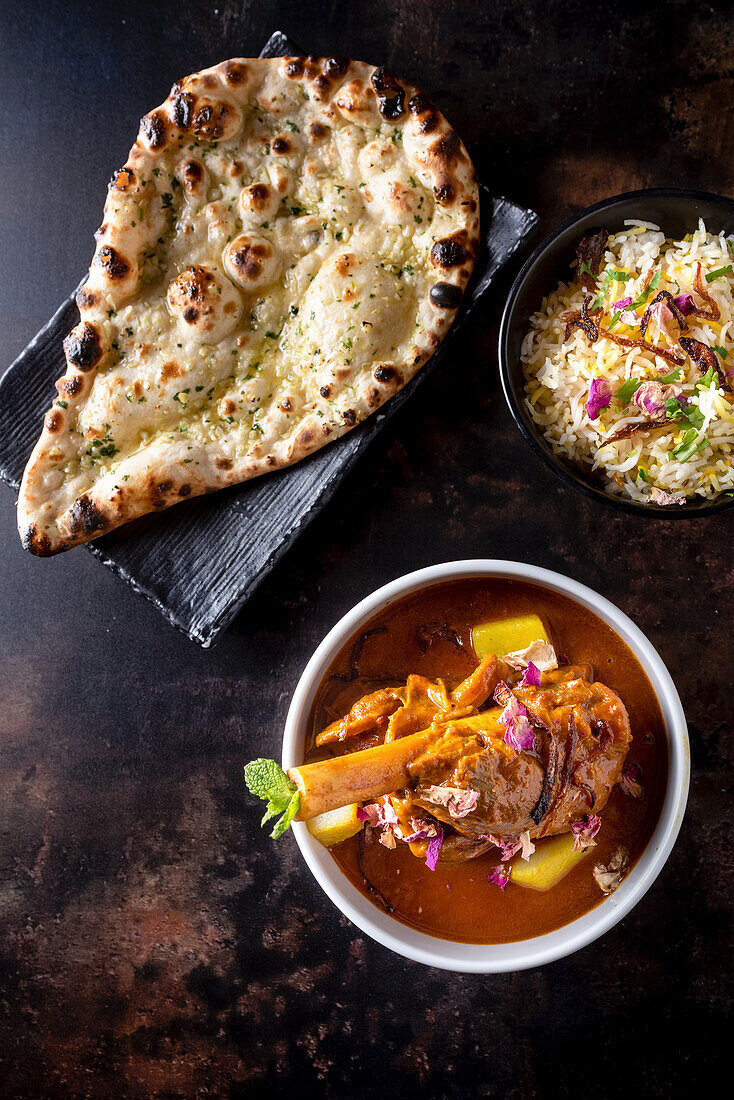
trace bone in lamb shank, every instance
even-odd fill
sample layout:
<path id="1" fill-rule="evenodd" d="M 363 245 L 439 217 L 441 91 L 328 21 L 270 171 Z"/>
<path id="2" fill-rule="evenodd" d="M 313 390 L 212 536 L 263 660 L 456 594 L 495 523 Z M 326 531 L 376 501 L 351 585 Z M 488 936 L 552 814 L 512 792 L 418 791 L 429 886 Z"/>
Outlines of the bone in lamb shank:
<path id="1" fill-rule="evenodd" d="M 495 656 L 484 658 L 469 678 L 450 692 L 442 681 L 411 675 L 403 686 L 382 688 L 358 700 L 346 715 L 316 736 L 315 747 L 339 754 L 289 771 L 301 795 L 299 818 L 304 819 L 349 803 L 383 799 L 397 817 L 403 837 L 415 836 L 437 821 L 444 830 L 442 860 L 463 860 L 481 854 L 496 841 L 515 841 L 526 833 L 531 839 L 569 831 L 575 822 L 602 809 L 621 773 L 631 738 L 627 711 L 615 691 L 592 679 L 591 669 L 580 665 L 535 672 L 534 683 Z M 410 842 L 415 855 L 425 854 L 426 839 Z"/>

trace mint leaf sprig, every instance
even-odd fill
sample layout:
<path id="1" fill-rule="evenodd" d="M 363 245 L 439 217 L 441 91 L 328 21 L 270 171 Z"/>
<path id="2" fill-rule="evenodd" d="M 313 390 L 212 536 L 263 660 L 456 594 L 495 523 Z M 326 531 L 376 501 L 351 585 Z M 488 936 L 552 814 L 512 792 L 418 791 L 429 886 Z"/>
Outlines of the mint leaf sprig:
<path id="1" fill-rule="evenodd" d="M 244 770 L 246 784 L 250 792 L 266 802 L 266 811 L 261 823 L 262 827 L 271 819 L 281 814 L 271 833 L 272 839 L 278 839 L 287 830 L 300 807 L 300 792 L 276 761 L 264 758 L 259 758 L 247 764 Z"/>

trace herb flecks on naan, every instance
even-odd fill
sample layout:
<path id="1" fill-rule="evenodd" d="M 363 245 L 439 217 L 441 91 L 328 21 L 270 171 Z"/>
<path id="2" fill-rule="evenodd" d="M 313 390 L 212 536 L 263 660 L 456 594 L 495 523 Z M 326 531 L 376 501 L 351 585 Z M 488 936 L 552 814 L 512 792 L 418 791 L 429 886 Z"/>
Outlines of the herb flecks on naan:
<path id="1" fill-rule="evenodd" d="M 24 476 L 19 501 L 19 527 L 25 548 L 45 556 L 84 542 L 148 511 L 294 463 L 366 418 L 409 380 L 435 350 L 451 325 L 476 258 L 479 228 L 478 197 L 473 167 L 461 142 L 442 115 L 415 89 L 364 63 L 334 59 L 288 58 L 267 60 L 232 60 L 179 81 L 164 104 L 144 117 L 127 164 L 113 176 L 88 279 L 77 296 L 82 321 L 63 343 L 68 367 Z"/>

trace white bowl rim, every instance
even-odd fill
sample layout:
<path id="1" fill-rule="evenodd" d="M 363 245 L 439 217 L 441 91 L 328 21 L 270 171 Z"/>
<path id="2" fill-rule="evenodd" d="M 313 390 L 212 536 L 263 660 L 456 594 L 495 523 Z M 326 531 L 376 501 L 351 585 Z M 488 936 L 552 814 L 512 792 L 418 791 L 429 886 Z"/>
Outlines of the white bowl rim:
<path id="1" fill-rule="evenodd" d="M 647 892 L 664 866 L 679 833 L 687 801 L 690 778 L 690 752 L 686 720 L 678 693 L 666 666 L 651 643 L 629 617 L 596 591 L 560 573 L 525 563 L 494 559 L 469 559 L 428 566 L 394 579 L 360 601 L 335 624 L 314 652 L 298 682 L 286 718 L 281 761 L 285 769 L 301 764 L 303 740 L 314 694 L 337 652 L 367 619 L 405 595 L 431 585 L 468 578 L 504 578 L 530 582 L 568 596 L 605 620 L 636 654 L 658 698 L 666 729 L 669 759 L 668 782 L 659 821 L 647 847 L 620 886 L 589 913 L 550 933 L 507 944 L 476 945 L 444 940 L 408 927 L 377 908 L 350 883 L 327 850 L 311 836 L 304 823 L 294 822 L 292 828 L 299 847 L 310 870 L 328 897 L 357 927 L 379 943 L 404 957 L 430 966 L 462 973 L 503 973 L 542 965 L 562 958 L 590 944 L 620 921 Z"/>

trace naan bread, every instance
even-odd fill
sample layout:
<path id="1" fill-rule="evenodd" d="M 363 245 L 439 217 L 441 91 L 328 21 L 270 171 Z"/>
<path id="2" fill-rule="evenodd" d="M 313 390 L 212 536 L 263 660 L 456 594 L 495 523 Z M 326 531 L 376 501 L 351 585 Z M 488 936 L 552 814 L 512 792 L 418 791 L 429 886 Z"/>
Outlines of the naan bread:
<path id="1" fill-rule="evenodd" d="M 88 278 L 77 296 L 81 321 L 64 341 L 67 369 L 24 475 L 17 507 L 23 546 L 41 556 L 67 549 L 154 509 L 294 463 L 366 418 L 409 380 L 436 349 L 452 323 L 478 251 L 478 193 L 473 167 L 461 140 L 426 97 L 386 73 L 358 61 L 306 58 L 231 60 L 180 81 L 162 106 L 145 116 L 127 162 L 112 178 Z"/>

